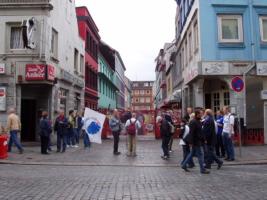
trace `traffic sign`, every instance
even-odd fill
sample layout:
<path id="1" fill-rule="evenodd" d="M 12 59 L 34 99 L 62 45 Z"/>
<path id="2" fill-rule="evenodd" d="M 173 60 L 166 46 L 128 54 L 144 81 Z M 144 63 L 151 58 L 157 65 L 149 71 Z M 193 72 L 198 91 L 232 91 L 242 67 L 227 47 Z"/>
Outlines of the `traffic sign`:
<path id="1" fill-rule="evenodd" d="M 244 82 L 242 78 L 238 77 L 234 77 L 231 82 L 232 89 L 236 92 L 242 92 L 244 88 Z"/>

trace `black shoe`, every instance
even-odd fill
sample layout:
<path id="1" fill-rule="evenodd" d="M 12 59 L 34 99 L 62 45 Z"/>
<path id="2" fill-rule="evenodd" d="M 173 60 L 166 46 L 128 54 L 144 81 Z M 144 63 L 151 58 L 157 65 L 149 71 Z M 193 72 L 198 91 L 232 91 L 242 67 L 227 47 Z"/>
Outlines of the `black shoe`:
<path id="1" fill-rule="evenodd" d="M 231 160 L 228 158 L 223 159 L 226 161 L 227 161 Z"/>
<path id="2" fill-rule="evenodd" d="M 235 159 L 230 159 L 227 161 L 235 161 Z"/>
<path id="3" fill-rule="evenodd" d="M 167 160 L 169 158 L 166 156 L 162 156 L 160 157 L 164 160 Z"/>
<path id="4" fill-rule="evenodd" d="M 182 167 L 182 169 L 186 172 L 190 172 L 186 167 Z"/>
<path id="5" fill-rule="evenodd" d="M 62 150 L 61 153 L 65 153 L 65 150 Z"/>
<path id="6" fill-rule="evenodd" d="M 211 169 L 211 166 L 206 166 L 203 168 L 207 169 Z"/>
<path id="7" fill-rule="evenodd" d="M 61 151 L 59 150 L 55 151 L 58 153 Z"/>
<path id="8" fill-rule="evenodd" d="M 48 148 L 48 151 L 51 152 L 53 150 L 50 148 Z"/>
<path id="9" fill-rule="evenodd" d="M 210 174 L 210 172 L 205 170 L 206 171 L 202 171 L 201 174 Z"/>
<path id="10" fill-rule="evenodd" d="M 217 168 L 218 170 L 221 169 L 222 165 L 223 167 L 223 162 L 222 162 L 218 164 Z"/>
<path id="11" fill-rule="evenodd" d="M 120 152 L 114 152 L 114 155 L 120 155 L 122 153 Z"/>
<path id="12" fill-rule="evenodd" d="M 18 153 L 23 154 L 24 150 L 22 149 L 18 151 L 20 152 Z"/>
<path id="13" fill-rule="evenodd" d="M 187 167 L 191 169 L 195 167 L 195 165 L 189 165 L 189 166 Z"/>
<path id="14" fill-rule="evenodd" d="M 51 154 L 47 152 L 45 152 L 41 154 L 45 155 L 49 155 Z"/>

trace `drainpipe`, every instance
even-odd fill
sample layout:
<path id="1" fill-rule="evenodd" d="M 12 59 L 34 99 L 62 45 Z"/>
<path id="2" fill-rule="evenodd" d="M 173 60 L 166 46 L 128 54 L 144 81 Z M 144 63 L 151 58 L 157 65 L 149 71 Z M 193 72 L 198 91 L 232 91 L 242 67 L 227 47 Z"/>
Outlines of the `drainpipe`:
<path id="1" fill-rule="evenodd" d="M 243 94 L 243 98 L 244 102 L 243 101 L 244 113 L 244 124 L 245 128 L 247 124 L 247 119 L 246 119 L 247 114 L 246 109 L 246 77 L 251 70 L 256 66 L 255 53 L 255 36 L 254 31 L 253 14 L 253 0 L 251 0 L 249 1 L 250 17 L 250 21 L 251 39 L 251 43 L 252 59 L 252 63 L 246 70 L 243 74 L 244 88 Z"/>

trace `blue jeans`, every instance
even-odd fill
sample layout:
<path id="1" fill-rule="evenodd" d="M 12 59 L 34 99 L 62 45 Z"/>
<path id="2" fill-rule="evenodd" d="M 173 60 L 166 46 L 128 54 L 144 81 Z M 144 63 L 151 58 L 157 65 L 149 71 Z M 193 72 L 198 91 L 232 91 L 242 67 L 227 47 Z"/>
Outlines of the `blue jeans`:
<path id="1" fill-rule="evenodd" d="M 227 156 L 227 158 L 232 160 L 235 159 L 235 155 L 233 142 L 231 137 L 229 133 L 224 132 L 223 135 L 223 141 L 225 149 Z"/>
<path id="2" fill-rule="evenodd" d="M 191 151 L 189 155 L 188 155 L 186 159 L 182 164 L 182 168 L 187 168 L 187 164 L 189 164 L 193 157 L 196 156 L 198 159 L 200 167 L 200 172 L 204 172 L 205 171 L 204 164 L 204 156 L 202 147 L 198 146 L 193 146 Z"/>
<path id="3" fill-rule="evenodd" d="M 215 147 L 211 145 L 207 145 L 207 158 L 205 162 L 207 167 L 211 167 L 212 162 L 214 161 L 218 164 L 222 164 L 222 161 L 219 159 L 218 158 L 215 152 Z"/>
<path id="4" fill-rule="evenodd" d="M 61 151 L 61 148 L 63 152 L 64 151 L 66 150 L 67 139 L 67 135 L 65 134 L 61 134 L 57 133 L 57 151 Z"/>
<path id="5" fill-rule="evenodd" d="M 85 131 L 83 134 L 84 148 L 89 148 L 91 145 L 89 137 L 87 133 Z"/>
<path id="6" fill-rule="evenodd" d="M 73 128 L 72 128 L 68 130 L 67 137 L 67 145 L 75 145 L 75 132 Z"/>
<path id="7" fill-rule="evenodd" d="M 74 135 L 76 144 L 79 144 L 80 136 L 80 134 L 81 130 L 77 128 L 75 128 L 74 131 Z"/>
<path id="8" fill-rule="evenodd" d="M 22 151 L 23 149 L 19 141 L 18 142 L 18 138 L 17 136 L 18 130 L 13 130 L 11 131 L 10 132 L 10 137 L 8 145 L 8 151 L 12 151 L 11 150 L 13 143 L 14 143 L 19 150 Z"/>
<path id="9" fill-rule="evenodd" d="M 181 163 L 182 165 L 184 161 L 185 161 L 187 157 L 190 153 L 190 146 L 188 145 L 184 145 L 182 146 L 183 150 L 183 159 Z M 193 159 L 191 159 L 188 164 L 189 167 L 191 167 L 195 166 Z"/>

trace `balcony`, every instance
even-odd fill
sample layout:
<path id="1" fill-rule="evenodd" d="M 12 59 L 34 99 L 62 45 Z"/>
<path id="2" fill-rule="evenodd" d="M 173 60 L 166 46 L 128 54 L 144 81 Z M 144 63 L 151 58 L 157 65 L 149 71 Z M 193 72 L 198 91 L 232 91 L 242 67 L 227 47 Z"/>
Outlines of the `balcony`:
<path id="1" fill-rule="evenodd" d="M 53 9 L 53 7 L 51 3 L 51 0 L 0 0 L 0 8 L 32 8 L 37 7 L 42 8 Z"/>

